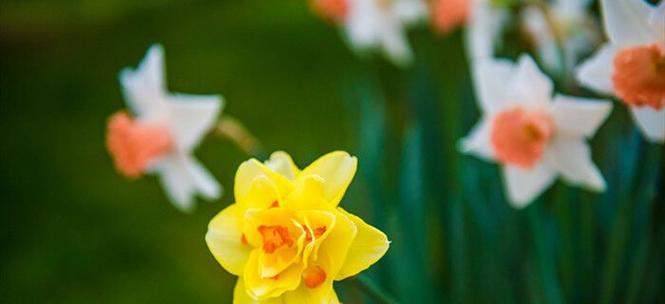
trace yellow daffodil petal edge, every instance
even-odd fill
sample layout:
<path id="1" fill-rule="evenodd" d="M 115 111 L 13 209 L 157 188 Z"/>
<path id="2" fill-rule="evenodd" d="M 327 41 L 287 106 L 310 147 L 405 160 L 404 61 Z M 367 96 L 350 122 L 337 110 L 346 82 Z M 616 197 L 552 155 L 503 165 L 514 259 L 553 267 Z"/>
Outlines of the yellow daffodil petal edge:
<path id="1" fill-rule="evenodd" d="M 235 275 L 242 275 L 251 249 L 244 245 L 242 241 L 242 230 L 244 211 L 238 204 L 233 204 L 216 215 L 209 224 L 207 233 L 205 239 L 209 249 L 221 266 L 229 272 Z"/>
<path id="2" fill-rule="evenodd" d="M 340 208 L 338 210 L 352 220 L 357 229 L 357 233 L 351 244 L 350 249 L 346 257 L 344 265 L 337 275 L 336 280 L 342 280 L 348 277 L 355 275 L 368 268 L 379 260 L 387 252 L 390 243 L 387 237 L 383 232 L 372 226 L 366 223 L 360 218 Z"/>

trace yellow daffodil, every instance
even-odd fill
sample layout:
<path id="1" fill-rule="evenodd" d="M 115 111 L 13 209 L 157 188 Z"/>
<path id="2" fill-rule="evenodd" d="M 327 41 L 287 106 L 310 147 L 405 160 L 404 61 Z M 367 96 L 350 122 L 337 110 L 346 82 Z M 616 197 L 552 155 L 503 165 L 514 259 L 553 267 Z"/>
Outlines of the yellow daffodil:
<path id="1" fill-rule="evenodd" d="M 234 292 L 234 303 L 340 303 L 333 288 L 333 281 L 338 281 L 363 271 L 380 259 L 390 247 L 386 235 L 338 206 L 356 171 L 357 159 L 344 152 L 336 151 L 323 156 L 303 170 L 298 169 L 289 155 L 283 152 L 274 152 L 266 163 L 251 159 L 241 164 L 235 176 L 235 203 L 223 210 L 211 220 L 206 237 L 206 241 L 211 252 L 224 269 L 239 277 Z"/>

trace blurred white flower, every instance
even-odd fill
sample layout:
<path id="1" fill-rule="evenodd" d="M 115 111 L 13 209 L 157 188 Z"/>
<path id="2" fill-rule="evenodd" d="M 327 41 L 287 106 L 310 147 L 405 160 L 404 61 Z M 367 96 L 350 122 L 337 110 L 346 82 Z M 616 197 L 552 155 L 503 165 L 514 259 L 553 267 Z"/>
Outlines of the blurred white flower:
<path id="1" fill-rule="evenodd" d="M 124 112 L 114 114 L 110 119 L 107 137 L 107 145 L 119 172 L 130 177 L 137 177 L 144 173 L 158 174 L 168 196 L 175 206 L 184 211 L 192 210 L 194 197 L 197 193 L 208 199 L 218 198 L 221 193 L 221 187 L 211 174 L 192 156 L 192 151 L 198 144 L 206 133 L 214 126 L 217 117 L 223 106 L 222 97 L 214 95 L 196 95 L 172 94 L 167 91 L 165 84 L 163 49 L 160 45 L 153 45 L 137 69 L 126 68 L 120 74 L 120 80 L 131 115 Z"/>
<path id="2" fill-rule="evenodd" d="M 601 5 L 604 27 L 610 42 L 603 45 L 596 54 L 579 66 L 576 75 L 581 84 L 600 93 L 617 96 L 629 107 L 637 124 L 647 139 L 654 142 L 665 142 L 665 1 L 661 1 L 658 8 L 640 0 L 601 0 Z"/>
<path id="3" fill-rule="evenodd" d="M 473 73 L 477 98 L 483 113 L 480 121 L 467 137 L 462 140 L 460 147 L 463 152 L 475 155 L 484 159 L 500 163 L 503 167 L 504 182 L 510 203 L 517 208 L 525 207 L 550 186 L 559 175 L 566 181 L 572 184 L 584 186 L 595 191 L 604 191 L 606 184 L 600 172 L 591 159 L 590 148 L 585 139 L 591 138 L 610 113 L 612 106 L 610 102 L 559 95 L 552 96 L 553 90 L 552 81 L 541 72 L 530 57 L 523 55 L 517 64 L 503 60 L 487 60 L 476 62 L 473 67 Z"/>
<path id="4" fill-rule="evenodd" d="M 533 5 L 526 7 L 521 13 L 524 28 L 536 47 L 538 56 L 548 71 L 555 73 L 560 73 L 577 63 L 578 58 L 593 47 L 598 39 L 598 35 L 594 30 L 594 24 L 587 10 L 590 0 L 555 0 L 544 10 L 540 7 Z M 557 40 L 559 40 L 562 48 L 560 51 Z"/>
<path id="5" fill-rule="evenodd" d="M 409 64 L 412 60 L 412 52 L 407 39 L 406 28 L 425 20 L 428 15 L 427 6 L 423 0 L 347 0 L 348 12 L 342 22 L 349 41 L 353 48 L 358 51 L 377 50 L 382 50 L 386 57 L 397 65 L 403 66 Z"/>
<path id="6" fill-rule="evenodd" d="M 500 41 L 499 37 L 504 28 L 509 16 L 508 10 L 502 7 L 495 6 L 488 0 L 472 0 L 472 8 L 468 23 L 466 38 L 467 51 L 471 60 L 475 60 L 493 58 L 495 52 L 496 44 Z"/>

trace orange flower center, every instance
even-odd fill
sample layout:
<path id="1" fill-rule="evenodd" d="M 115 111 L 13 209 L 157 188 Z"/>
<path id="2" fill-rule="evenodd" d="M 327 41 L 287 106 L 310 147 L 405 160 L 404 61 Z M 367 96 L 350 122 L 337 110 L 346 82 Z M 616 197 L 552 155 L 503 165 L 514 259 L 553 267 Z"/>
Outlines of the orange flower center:
<path id="1" fill-rule="evenodd" d="M 315 288 L 322 284 L 326 279 L 326 273 L 320 266 L 312 265 L 306 269 L 303 273 L 303 281 L 308 288 Z"/>
<path id="2" fill-rule="evenodd" d="M 315 238 L 319 238 L 321 236 L 326 232 L 327 228 L 326 226 L 321 226 L 316 228 L 315 228 L 312 230 Z M 305 237 L 306 242 L 310 243 L 313 239 L 312 234 L 308 228 L 309 227 L 303 226 L 306 236 Z"/>
<path id="3" fill-rule="evenodd" d="M 125 112 L 117 112 L 110 117 L 107 132 L 107 146 L 114 161 L 115 165 L 119 172 L 129 177 L 138 177 L 144 172 L 149 162 L 157 157 L 165 154 L 173 149 L 173 140 L 167 128 L 161 125 L 153 123 L 144 123 L 135 121 Z"/>
<path id="4" fill-rule="evenodd" d="M 263 240 L 263 245 L 262 247 L 265 252 L 270 254 L 274 252 L 278 249 L 285 246 L 290 247 L 294 246 L 294 242 L 290 235 L 287 227 L 277 225 L 275 226 L 262 226 L 264 225 L 258 227 L 258 231 L 261 235 Z"/>
<path id="5" fill-rule="evenodd" d="M 665 103 L 665 47 L 658 44 L 641 46 L 623 49 L 619 51 L 614 59 L 614 71 L 612 77 L 613 85 L 617 96 L 629 105 L 640 107 L 647 106 L 657 110 L 661 109 Z"/>
<path id="6" fill-rule="evenodd" d="M 550 116 L 543 112 L 529 111 L 517 107 L 505 111 L 497 115 L 492 122 L 491 134 L 490 135 L 492 144 L 497 158 L 501 163 L 515 165 L 524 168 L 531 168 L 541 159 L 545 148 L 554 131 L 554 125 Z"/>
<path id="7" fill-rule="evenodd" d="M 454 30 L 465 23 L 468 16 L 471 10 L 471 0 L 435 0 L 432 5 L 432 22 L 435 28 L 441 33 L 445 34 Z"/>
<path id="8" fill-rule="evenodd" d="M 348 13 L 348 4 L 347 0 L 312 0 L 311 3 L 313 9 L 324 18 L 331 20 L 337 23 L 342 23 L 347 15 Z"/>

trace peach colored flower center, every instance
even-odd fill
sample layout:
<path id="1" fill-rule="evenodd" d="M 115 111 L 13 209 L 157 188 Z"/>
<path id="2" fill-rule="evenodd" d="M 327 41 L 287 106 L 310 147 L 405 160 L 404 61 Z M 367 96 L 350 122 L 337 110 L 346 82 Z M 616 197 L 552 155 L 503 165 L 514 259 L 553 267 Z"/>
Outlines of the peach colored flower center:
<path id="1" fill-rule="evenodd" d="M 623 49 L 619 51 L 614 59 L 614 71 L 612 77 L 613 84 L 616 95 L 629 105 L 638 107 L 647 106 L 657 110 L 661 109 L 665 102 L 665 47 L 658 44 L 641 46 Z"/>
<path id="2" fill-rule="evenodd" d="M 535 111 L 528 111 L 517 107 L 505 111 L 497 115 L 492 122 L 490 138 L 497 158 L 501 163 L 514 165 L 524 168 L 531 168 L 541 159 L 545 148 L 554 131 L 554 125 L 550 116 L 546 113 Z"/>
<path id="3" fill-rule="evenodd" d="M 326 279 L 326 273 L 321 267 L 316 265 L 312 265 L 306 269 L 303 273 L 303 281 L 305 285 L 309 288 L 315 288 L 322 284 Z"/>
<path id="4" fill-rule="evenodd" d="M 347 15 L 348 13 L 348 4 L 347 0 L 312 0 L 311 4 L 314 11 L 323 17 L 337 23 L 342 23 Z"/>
<path id="5" fill-rule="evenodd" d="M 287 227 L 277 225 L 275 226 L 262 226 L 264 225 L 258 227 L 258 230 L 261 235 L 263 239 L 263 251 L 270 254 L 274 252 L 278 249 L 285 246 L 290 247 L 294 246 L 294 240 L 290 237 L 289 231 Z"/>
<path id="6" fill-rule="evenodd" d="M 450 33 L 458 27 L 464 24 L 471 10 L 471 0 L 434 0 L 432 6 L 432 22 L 435 28 L 442 34 Z"/>
<path id="7" fill-rule="evenodd" d="M 144 123 L 135 121 L 125 112 L 120 112 L 113 114 L 109 120 L 107 132 L 107 146 L 114 161 L 117 170 L 128 177 L 138 177 L 144 172 L 150 161 L 158 157 L 167 153 L 173 149 L 173 140 L 167 128 L 158 124 L 150 123 Z"/>

